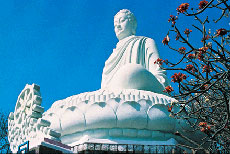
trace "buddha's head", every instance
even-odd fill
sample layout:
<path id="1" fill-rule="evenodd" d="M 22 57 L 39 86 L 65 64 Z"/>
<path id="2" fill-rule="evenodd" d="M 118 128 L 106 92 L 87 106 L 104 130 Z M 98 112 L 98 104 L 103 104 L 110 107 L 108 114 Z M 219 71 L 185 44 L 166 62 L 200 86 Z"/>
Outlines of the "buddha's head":
<path id="1" fill-rule="evenodd" d="M 119 11 L 114 17 L 114 28 L 116 35 L 118 39 L 118 40 L 122 40 L 122 39 L 132 35 L 135 35 L 136 33 L 137 22 L 135 17 L 133 13 L 126 9 L 123 9 Z"/>

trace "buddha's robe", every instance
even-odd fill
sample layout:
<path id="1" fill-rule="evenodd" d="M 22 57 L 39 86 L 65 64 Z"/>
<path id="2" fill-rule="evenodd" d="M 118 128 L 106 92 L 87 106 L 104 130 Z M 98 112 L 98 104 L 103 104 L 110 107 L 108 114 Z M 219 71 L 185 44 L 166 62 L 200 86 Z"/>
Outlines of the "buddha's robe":
<path id="1" fill-rule="evenodd" d="M 138 66 L 137 68 L 141 67 L 142 65 L 143 69 L 146 69 L 146 72 L 150 72 L 154 77 L 150 77 L 155 79 L 148 81 L 151 82 L 149 85 L 153 84 L 153 86 L 158 85 L 154 88 L 157 88 L 157 90 L 152 89 L 138 88 L 137 89 L 143 90 L 147 90 L 159 93 L 162 93 L 163 89 L 167 86 L 170 85 L 166 76 L 166 72 L 159 67 L 158 64 L 154 64 L 155 61 L 159 58 L 159 54 L 156 47 L 154 40 L 150 38 L 145 37 L 141 36 L 136 36 L 132 35 L 123 39 L 118 42 L 115 49 L 113 49 L 113 52 L 105 63 L 105 66 L 103 70 L 101 88 L 107 88 L 111 86 L 112 85 L 117 85 L 120 83 L 112 83 L 115 82 L 121 82 L 119 81 L 114 81 L 114 79 L 117 75 L 122 76 L 118 73 L 121 68 L 127 65 L 129 67 L 129 64 L 139 64 L 137 65 L 133 65 L 131 69 L 133 70 L 133 66 Z M 145 80 L 145 77 L 141 76 L 144 79 L 136 79 L 136 77 L 134 82 L 138 82 L 141 80 Z M 131 86 L 127 89 L 135 89 L 137 88 Z M 145 83 L 143 84 L 149 84 L 144 81 Z M 126 69 L 129 71 L 129 68 Z M 126 74 L 126 70 L 124 70 L 125 72 Z"/>

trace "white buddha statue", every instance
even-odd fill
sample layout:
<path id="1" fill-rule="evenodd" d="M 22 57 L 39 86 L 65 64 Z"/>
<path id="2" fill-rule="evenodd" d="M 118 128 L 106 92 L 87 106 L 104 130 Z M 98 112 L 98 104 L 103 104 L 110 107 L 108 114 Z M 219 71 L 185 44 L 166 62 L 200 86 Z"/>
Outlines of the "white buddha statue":
<path id="1" fill-rule="evenodd" d="M 59 141 L 70 146 L 75 146 L 79 144 L 88 143 L 122 144 L 157 145 L 173 145 L 186 142 L 181 138 L 173 134 L 178 130 L 181 132 L 188 127 L 184 121 L 169 117 L 168 107 L 171 103 L 175 103 L 176 99 L 161 94 L 167 94 L 162 91 L 169 83 L 164 70 L 163 70 L 154 62 L 160 57 L 153 39 L 141 36 L 135 36 L 137 24 L 134 15 L 128 10 L 125 9 L 118 12 L 114 18 L 115 33 L 119 41 L 108 60 L 106 61 L 102 76 L 102 88 L 96 91 L 87 92 L 71 96 L 65 99 L 54 102 L 52 106 L 45 112 L 41 104 L 42 99 L 39 86 L 34 84 L 26 86 L 19 95 L 14 112 L 10 114 L 8 126 L 9 130 L 8 138 L 11 145 L 11 150 L 16 153 L 19 145 L 29 140 L 30 142 L 30 148 L 35 147 L 43 142 L 44 137 L 54 140 Z M 172 110 L 178 110 L 174 106 Z M 196 137 L 193 132 L 191 136 Z"/>
<path id="2" fill-rule="evenodd" d="M 154 92 L 159 93 L 163 93 L 164 88 L 169 85 L 168 80 L 166 76 L 166 72 L 160 68 L 157 64 L 153 63 L 159 58 L 159 54 L 157 50 L 156 45 L 153 39 L 147 37 L 141 36 L 135 36 L 136 32 L 137 23 L 134 15 L 128 9 L 123 9 L 116 14 L 114 18 L 114 27 L 116 35 L 119 41 L 117 44 L 115 49 L 113 49 L 113 52 L 105 63 L 105 66 L 103 70 L 101 88 L 104 89 L 114 90 L 115 89 L 132 89 L 145 90 Z"/>

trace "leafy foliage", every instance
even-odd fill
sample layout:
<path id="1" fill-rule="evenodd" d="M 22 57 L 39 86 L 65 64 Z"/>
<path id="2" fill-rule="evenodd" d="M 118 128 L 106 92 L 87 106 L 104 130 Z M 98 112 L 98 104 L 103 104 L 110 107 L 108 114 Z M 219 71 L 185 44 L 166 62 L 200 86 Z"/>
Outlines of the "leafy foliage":
<path id="1" fill-rule="evenodd" d="M 223 18 L 228 18 L 230 10 L 230 5 L 228 0 L 209 0 L 211 1 L 202 0 L 197 4 L 196 8 L 192 8 L 189 3 L 184 3 L 177 7 L 177 12 L 178 16 L 171 15 L 168 21 L 172 24 L 167 36 L 163 39 L 162 43 L 174 51 L 179 53 L 180 59 L 178 62 L 174 63 L 167 60 L 157 60 L 156 63 L 165 70 L 174 70 L 179 71 L 172 76 L 172 82 L 178 84 L 178 93 L 172 93 L 172 89 L 168 87 L 164 90 L 175 97 L 179 102 L 169 107 L 169 111 L 173 117 L 185 119 L 195 131 L 200 131 L 206 134 L 205 138 L 201 139 L 201 143 L 195 145 L 197 149 L 206 149 L 202 145 L 209 143 L 209 148 L 205 150 L 208 150 L 215 153 L 222 150 L 223 152 L 230 151 L 230 80 L 230 30 L 222 27 L 212 27 L 212 32 L 208 28 L 209 18 L 211 18 L 207 12 L 207 10 L 212 9 L 215 11 L 220 11 L 221 13 L 220 17 L 212 22 L 215 26 Z M 197 25 L 185 25 L 195 29 L 192 31 L 188 27 L 181 28 L 180 22 L 180 16 L 185 16 L 189 21 L 189 17 L 194 17 L 195 21 L 199 21 Z M 197 31 L 200 33 L 201 38 L 191 39 L 189 38 L 193 35 L 193 31 Z M 171 37 L 175 37 L 175 40 L 180 47 L 175 48 L 175 43 L 171 46 Z M 180 111 L 176 112 L 172 110 L 173 106 L 180 106 Z M 198 46 L 199 43 L 203 45 Z M 162 65 L 163 62 L 166 65 Z"/>
<path id="2" fill-rule="evenodd" d="M 10 153 L 10 146 L 8 140 L 8 115 L 3 112 L 0 112 L 0 153 Z"/>

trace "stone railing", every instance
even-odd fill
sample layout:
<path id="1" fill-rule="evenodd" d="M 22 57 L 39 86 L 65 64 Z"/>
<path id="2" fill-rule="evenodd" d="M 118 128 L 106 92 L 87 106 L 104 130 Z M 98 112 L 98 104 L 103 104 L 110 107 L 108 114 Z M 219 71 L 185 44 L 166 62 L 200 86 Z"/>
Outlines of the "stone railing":
<path id="1" fill-rule="evenodd" d="M 113 153 L 140 153 L 145 154 L 143 153 L 150 154 L 159 154 L 166 153 L 170 154 L 170 153 L 174 154 L 179 153 L 188 152 L 188 150 L 179 146 L 175 145 L 146 145 L 128 144 L 109 144 L 91 143 L 85 143 L 83 144 L 77 145 L 72 147 L 72 151 L 75 153 L 79 153 L 84 154 L 84 153 L 91 154 L 89 153 L 95 154 L 104 152 Z"/>

